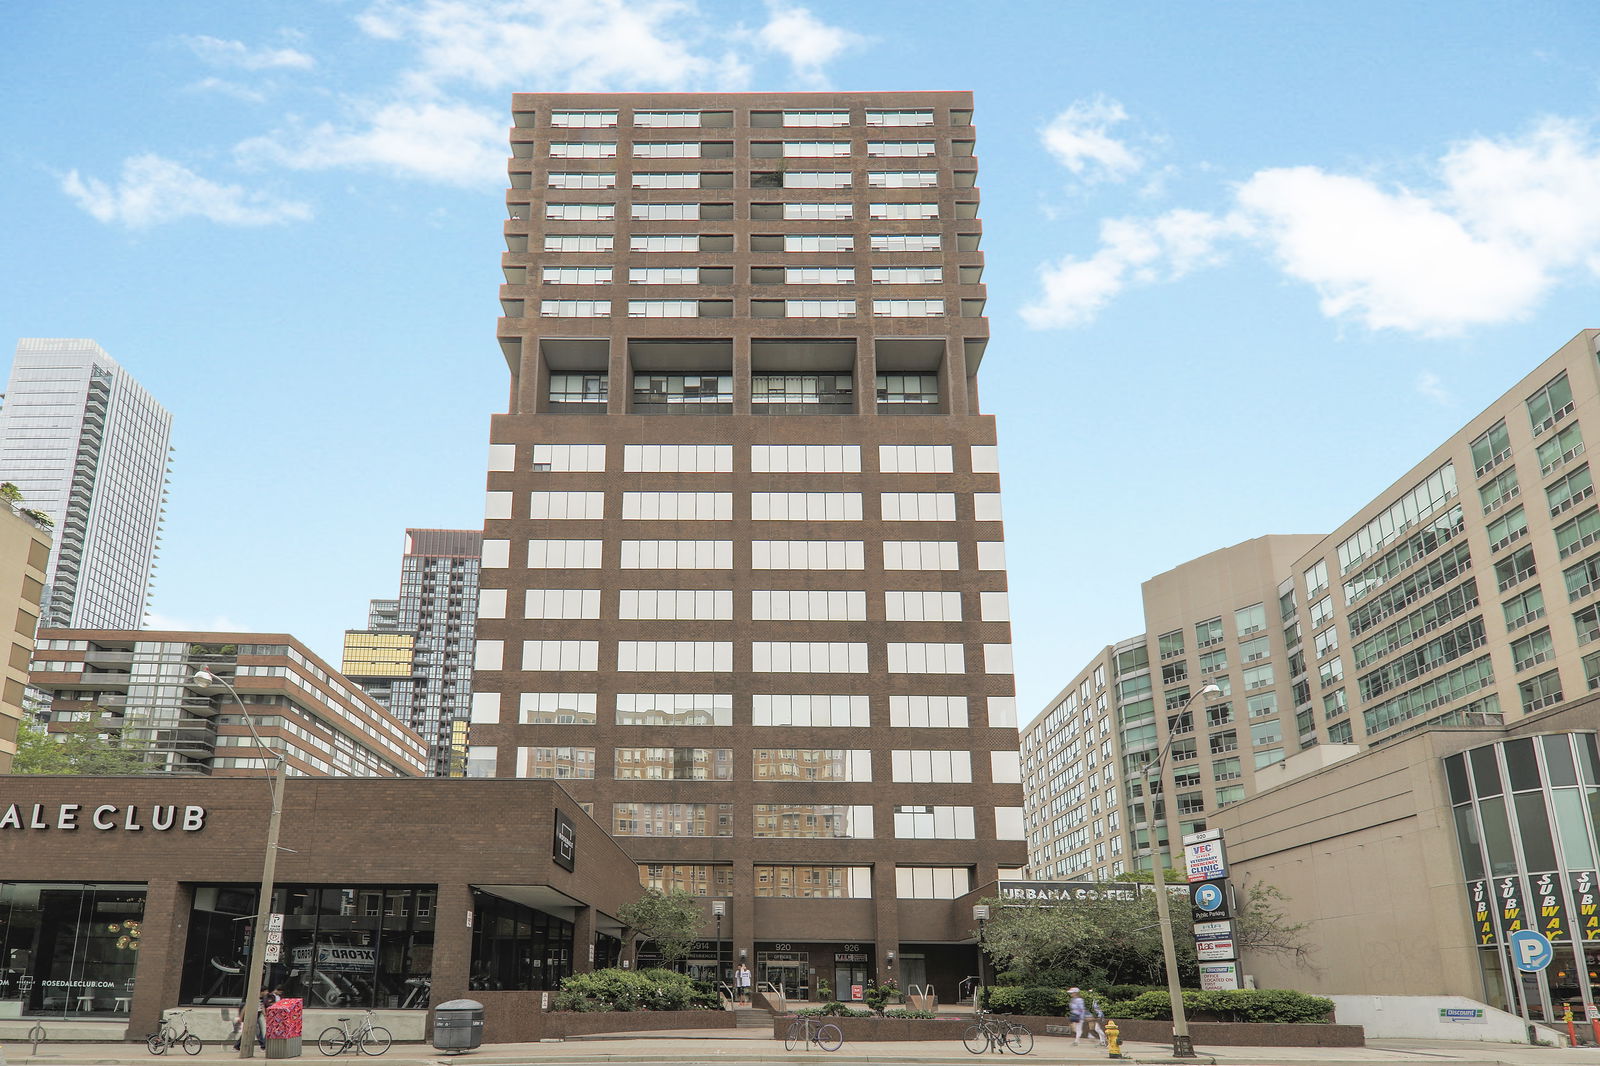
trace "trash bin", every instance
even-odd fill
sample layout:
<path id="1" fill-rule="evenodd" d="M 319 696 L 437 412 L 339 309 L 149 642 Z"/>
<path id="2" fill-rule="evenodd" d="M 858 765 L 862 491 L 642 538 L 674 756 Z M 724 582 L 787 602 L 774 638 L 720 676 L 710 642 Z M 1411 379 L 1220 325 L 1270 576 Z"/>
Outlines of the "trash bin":
<path id="1" fill-rule="evenodd" d="M 457 1052 L 479 1048 L 482 1044 L 485 1010 L 481 1003 L 466 999 L 456 999 L 439 1005 L 435 1010 L 432 1044 L 437 1049 L 452 1052 Z"/>
<path id="2" fill-rule="evenodd" d="M 303 1000 L 299 998 L 282 998 L 265 1009 L 265 1030 L 266 1057 L 270 1059 L 297 1058 L 301 1056 L 303 1025 Z"/>

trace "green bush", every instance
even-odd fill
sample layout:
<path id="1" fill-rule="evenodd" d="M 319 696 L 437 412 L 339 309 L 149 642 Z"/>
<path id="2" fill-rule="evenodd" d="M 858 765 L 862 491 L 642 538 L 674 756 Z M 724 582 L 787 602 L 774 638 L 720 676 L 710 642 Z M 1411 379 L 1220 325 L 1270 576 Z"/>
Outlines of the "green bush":
<path id="1" fill-rule="evenodd" d="M 892 981 L 886 981 L 866 989 L 864 999 L 868 1007 L 875 1012 L 881 1015 L 889 1003 L 900 1001 L 902 997 L 897 985 Z"/>
<path id="2" fill-rule="evenodd" d="M 1318 1023 L 1327 1022 L 1334 1005 L 1330 999 L 1288 990 L 1248 990 L 1208 991 L 1185 989 L 1182 994 L 1185 1010 L 1190 1015 L 1231 1022 Z M 1107 1016 L 1122 1019 L 1171 1020 L 1171 1000 L 1165 990 L 1150 990 L 1131 999 L 1104 1005 Z"/>
<path id="3" fill-rule="evenodd" d="M 873 1017 L 873 1011 L 851 1008 L 837 1001 L 825 1003 L 817 1007 L 805 1008 L 794 1011 L 795 1015 L 803 1015 L 817 1017 L 829 1016 L 844 1017 Z"/>
<path id="4" fill-rule="evenodd" d="M 937 1017 L 936 1013 L 932 1011 L 907 1008 L 898 1008 L 886 1011 L 884 1016 L 894 1018 L 921 1019 L 933 1019 Z"/>
<path id="5" fill-rule="evenodd" d="M 983 998 L 985 1008 L 999 1013 L 1032 1016 L 1061 1016 L 1065 1011 L 1068 999 L 1062 988 L 1035 986 L 1013 987 L 987 986 Z"/>
<path id="6" fill-rule="evenodd" d="M 665 1011 L 719 1008 L 720 1002 L 714 991 L 682 974 L 662 969 L 632 971 L 613 968 L 569 976 L 562 983 L 553 1005 L 556 1010 L 587 1012 L 654 1010 Z"/>

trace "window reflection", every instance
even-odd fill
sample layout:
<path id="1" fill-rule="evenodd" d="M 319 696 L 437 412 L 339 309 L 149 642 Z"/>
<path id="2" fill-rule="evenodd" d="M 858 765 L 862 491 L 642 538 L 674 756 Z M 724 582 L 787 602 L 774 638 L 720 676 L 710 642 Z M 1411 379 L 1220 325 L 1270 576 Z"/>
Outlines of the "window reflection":
<path id="1" fill-rule="evenodd" d="M 143 885 L 0 882 L 0 1018 L 26 1016 L 127 1015 L 134 988 L 146 893 Z"/>

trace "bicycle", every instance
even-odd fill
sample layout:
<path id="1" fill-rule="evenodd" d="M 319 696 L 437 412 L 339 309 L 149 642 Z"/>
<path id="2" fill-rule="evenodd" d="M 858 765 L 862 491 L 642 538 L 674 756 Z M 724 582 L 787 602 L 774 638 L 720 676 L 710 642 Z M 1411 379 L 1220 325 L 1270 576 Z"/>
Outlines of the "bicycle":
<path id="1" fill-rule="evenodd" d="M 202 1049 L 203 1044 L 200 1038 L 189 1031 L 187 1019 L 188 1010 L 172 1010 L 163 1015 L 156 1032 L 150 1035 L 146 1042 L 148 1051 L 153 1055 L 162 1055 L 174 1045 L 181 1046 L 185 1053 L 191 1056 L 198 1055 Z M 174 1022 L 181 1022 L 183 1027 L 179 1030 Z"/>
<path id="2" fill-rule="evenodd" d="M 375 1025 L 376 1013 L 368 1009 L 360 1022 L 353 1030 L 349 1024 L 353 1019 L 349 1017 L 338 1017 L 339 1025 L 326 1028 L 318 1037 L 318 1048 L 325 1056 L 333 1056 L 353 1048 L 359 1053 L 376 1056 L 385 1053 L 392 1045 L 392 1037 L 387 1029 Z"/>
<path id="3" fill-rule="evenodd" d="M 829 1023 L 818 1024 L 810 1015 L 804 1015 L 795 1019 L 788 1028 L 785 1037 L 785 1051 L 793 1051 L 798 1046 L 803 1047 L 814 1044 L 823 1051 L 830 1052 L 838 1050 L 842 1043 L 842 1032 L 837 1024 Z"/>
<path id="4" fill-rule="evenodd" d="M 991 1051 L 1003 1052 L 1008 1050 L 1019 1055 L 1029 1054 L 1035 1045 L 1032 1032 L 1021 1024 L 1010 1022 L 1004 1018 L 979 1009 L 977 1022 L 968 1028 L 963 1035 L 963 1041 L 968 1051 L 974 1054 L 980 1054 Z"/>

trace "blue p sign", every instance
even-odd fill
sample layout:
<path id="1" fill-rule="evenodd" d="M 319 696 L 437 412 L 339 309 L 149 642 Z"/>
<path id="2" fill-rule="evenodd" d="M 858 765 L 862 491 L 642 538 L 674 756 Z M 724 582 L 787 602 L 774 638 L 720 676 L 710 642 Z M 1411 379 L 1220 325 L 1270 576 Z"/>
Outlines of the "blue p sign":
<path id="1" fill-rule="evenodd" d="M 1512 934 L 1509 941 L 1513 962 L 1517 969 L 1524 972 L 1537 972 L 1546 968 L 1552 960 L 1553 952 L 1551 943 L 1544 935 L 1532 930 L 1521 930 Z"/>

